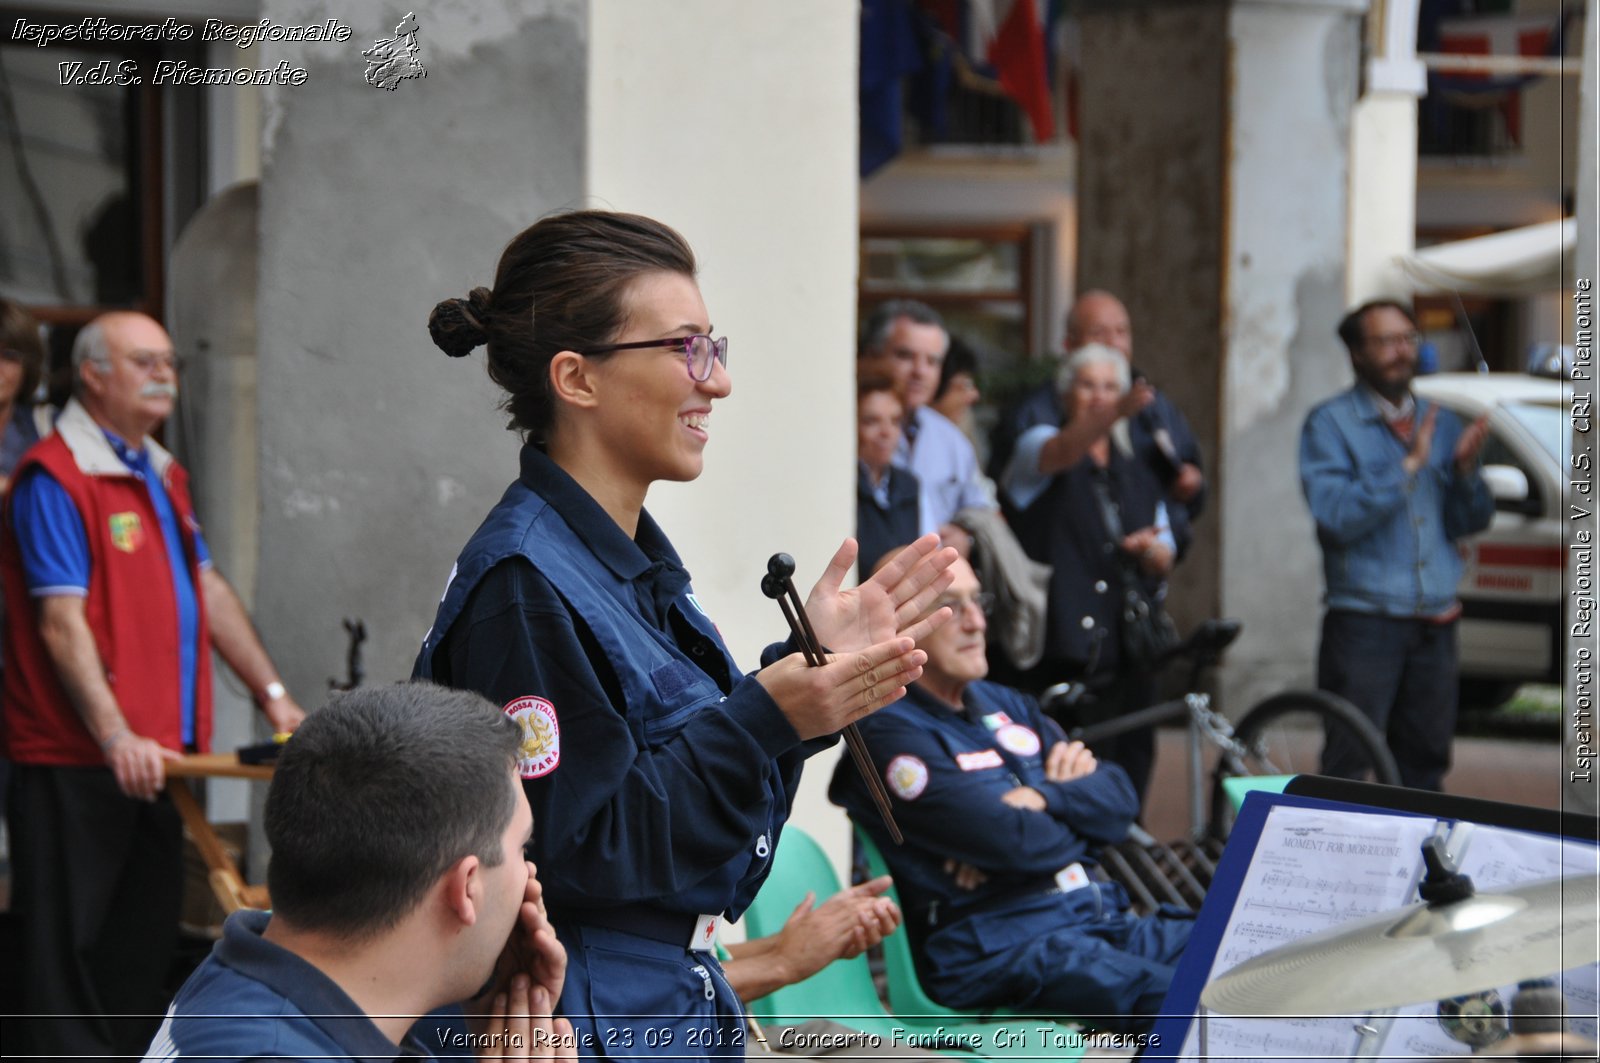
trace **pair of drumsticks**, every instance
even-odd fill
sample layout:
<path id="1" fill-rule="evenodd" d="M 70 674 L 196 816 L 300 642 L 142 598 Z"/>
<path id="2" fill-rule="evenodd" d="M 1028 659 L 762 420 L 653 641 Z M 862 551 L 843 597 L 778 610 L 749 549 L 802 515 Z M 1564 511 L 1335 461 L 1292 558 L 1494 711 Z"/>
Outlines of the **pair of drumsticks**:
<path id="1" fill-rule="evenodd" d="M 793 558 L 785 553 L 778 553 L 769 558 L 767 575 L 762 578 L 761 589 L 764 595 L 777 601 L 808 664 L 820 668 L 827 663 L 826 655 L 819 643 L 791 578 L 796 568 Z M 843 727 L 842 733 L 857 770 L 872 796 L 890 834 L 896 844 L 903 844 L 904 838 L 893 817 L 887 793 L 874 767 L 862 736 L 854 722 Z"/>

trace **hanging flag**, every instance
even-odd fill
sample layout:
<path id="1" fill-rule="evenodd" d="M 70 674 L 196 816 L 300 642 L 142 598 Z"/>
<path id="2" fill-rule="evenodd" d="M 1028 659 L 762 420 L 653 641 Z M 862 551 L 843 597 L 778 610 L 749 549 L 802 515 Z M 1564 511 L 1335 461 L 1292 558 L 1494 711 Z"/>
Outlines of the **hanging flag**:
<path id="1" fill-rule="evenodd" d="M 1547 57 L 1559 56 L 1572 9 L 1565 9 L 1554 23 L 1549 16 L 1529 18 L 1519 16 L 1442 18 L 1437 21 L 1438 51 L 1451 55 Z M 1521 145 L 1521 89 L 1538 79 L 1538 75 L 1495 75 L 1487 71 L 1433 71 L 1430 76 L 1430 88 L 1460 106 L 1498 106 L 1510 143 Z"/>
<path id="2" fill-rule="evenodd" d="M 1079 103 L 1081 95 L 1078 72 L 1082 62 L 1081 49 L 1081 38 L 1078 21 L 1068 16 L 1066 8 L 1067 0 L 1050 0 L 1044 31 L 1047 70 L 1050 74 L 1053 99 L 1059 101 L 1064 113 L 1064 123 L 1067 137 L 1076 142 L 1079 138 Z"/>
<path id="3" fill-rule="evenodd" d="M 859 174 L 866 177 L 895 157 L 903 146 L 903 77 L 922 68 L 924 60 L 911 0 L 864 0 L 861 15 L 859 86 Z"/>
<path id="4" fill-rule="evenodd" d="M 987 59 L 996 69 L 999 82 L 1009 96 L 1018 103 L 1029 118 L 1036 142 L 1045 143 L 1054 138 L 1054 122 L 1046 63 L 1045 43 L 1036 0 L 1013 0 L 1010 9 L 987 49 Z"/>

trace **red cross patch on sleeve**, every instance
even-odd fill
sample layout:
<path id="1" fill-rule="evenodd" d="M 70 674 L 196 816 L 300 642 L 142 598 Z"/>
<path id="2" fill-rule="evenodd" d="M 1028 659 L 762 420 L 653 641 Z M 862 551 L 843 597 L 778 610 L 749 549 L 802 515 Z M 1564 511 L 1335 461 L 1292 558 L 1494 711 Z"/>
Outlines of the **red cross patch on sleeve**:
<path id="1" fill-rule="evenodd" d="M 528 695 L 516 699 L 504 706 L 504 711 L 517 722 L 523 734 L 519 751 L 518 770 L 523 779 L 539 778 L 555 770 L 560 760 L 560 729 L 556 711 L 552 703 L 542 697 Z"/>

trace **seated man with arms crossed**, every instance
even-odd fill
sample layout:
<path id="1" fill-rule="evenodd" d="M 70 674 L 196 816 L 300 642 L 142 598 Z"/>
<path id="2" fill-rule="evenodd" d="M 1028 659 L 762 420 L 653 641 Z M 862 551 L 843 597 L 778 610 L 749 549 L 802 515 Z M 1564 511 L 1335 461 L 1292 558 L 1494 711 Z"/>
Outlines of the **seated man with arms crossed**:
<path id="1" fill-rule="evenodd" d="M 513 720 L 481 696 L 417 682 L 355 690 L 308 717 L 282 752 L 265 808 L 265 828 L 273 853 L 268 875 L 273 912 L 241 911 L 228 918 L 222 940 L 179 992 L 145 1060 L 270 1058 L 278 1060 L 431 1058 L 472 1048 L 486 1058 L 547 1058 L 572 1055 L 571 1024 L 550 1014 L 563 986 L 567 958 L 545 915 L 534 867 L 522 858 L 534 824 L 517 769 L 521 733 Z M 476 995 L 477 1018 L 452 1036 L 416 1018 Z"/>
<path id="2" fill-rule="evenodd" d="M 982 589 L 969 565 L 956 561 L 954 582 L 936 605 L 953 607 L 956 617 L 917 644 L 929 656 L 922 675 L 902 700 L 858 723 L 876 765 L 888 783 L 894 816 L 907 840 L 894 846 L 853 765 L 842 761 L 832 780 L 829 796 L 872 836 L 884 854 L 900 889 L 924 987 L 945 1006 L 978 1012 L 1004 1007 L 1079 1020 L 1113 1031 L 1145 1029 L 1161 1004 L 1193 924 L 1176 908 L 1148 917 L 1134 916 L 1122 887 L 1089 879 L 1096 847 L 1124 839 L 1139 806 L 1127 774 L 1115 764 L 1100 765 L 1083 744 L 1069 741 L 1032 698 L 1010 688 L 982 681 L 988 670 Z"/>

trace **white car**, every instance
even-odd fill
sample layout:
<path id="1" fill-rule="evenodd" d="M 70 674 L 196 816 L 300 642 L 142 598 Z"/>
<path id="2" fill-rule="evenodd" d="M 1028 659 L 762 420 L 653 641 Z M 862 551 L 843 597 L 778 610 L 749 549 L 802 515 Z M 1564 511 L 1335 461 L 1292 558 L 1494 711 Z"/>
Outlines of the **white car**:
<path id="1" fill-rule="evenodd" d="M 1490 433 L 1481 455 L 1484 476 L 1496 503 L 1491 527 L 1459 545 L 1466 565 L 1459 591 L 1463 606 L 1460 639 L 1463 708 L 1499 705 L 1523 682 L 1558 682 L 1562 646 L 1564 454 L 1570 451 L 1568 405 L 1561 380 L 1514 373 L 1449 373 L 1417 377 L 1412 387 L 1418 395 L 1453 411 L 1469 422 L 1488 413 Z"/>

